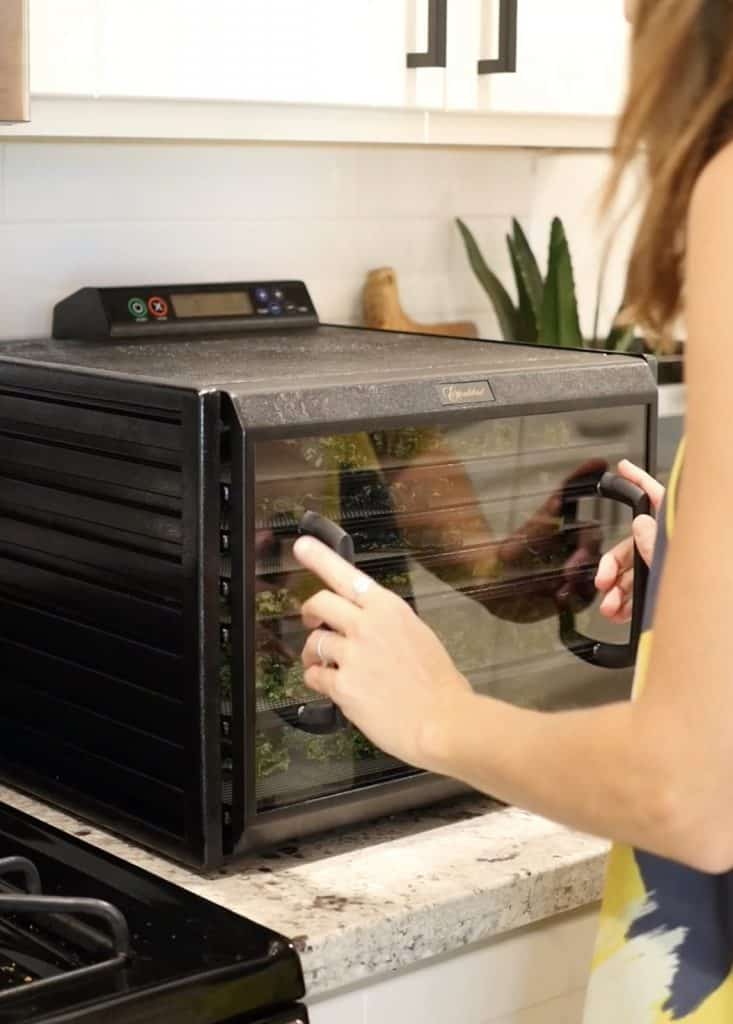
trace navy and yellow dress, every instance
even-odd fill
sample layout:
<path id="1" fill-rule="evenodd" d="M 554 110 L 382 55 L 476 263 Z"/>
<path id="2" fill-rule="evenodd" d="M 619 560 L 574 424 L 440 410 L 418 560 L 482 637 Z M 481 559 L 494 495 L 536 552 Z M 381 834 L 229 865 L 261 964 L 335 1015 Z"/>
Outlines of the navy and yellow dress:
<path id="1" fill-rule="evenodd" d="M 585 1016 L 585 1024 L 733 1024 L 733 872 L 715 877 L 653 855 L 618 845 L 612 850 Z M 636 697 L 644 686 L 653 642 L 653 623 L 662 570 L 674 527 L 677 497 L 685 446 L 678 454 L 659 525 L 634 686 Z"/>

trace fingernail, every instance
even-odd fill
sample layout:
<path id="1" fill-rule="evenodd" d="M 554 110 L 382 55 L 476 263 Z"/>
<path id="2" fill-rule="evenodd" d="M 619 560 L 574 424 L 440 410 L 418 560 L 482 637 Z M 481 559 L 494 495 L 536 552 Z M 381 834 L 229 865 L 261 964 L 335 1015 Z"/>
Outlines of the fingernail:
<path id="1" fill-rule="evenodd" d="M 310 539 L 304 536 L 298 538 L 295 542 L 293 549 L 295 555 L 302 554 L 306 552 L 310 543 Z"/>

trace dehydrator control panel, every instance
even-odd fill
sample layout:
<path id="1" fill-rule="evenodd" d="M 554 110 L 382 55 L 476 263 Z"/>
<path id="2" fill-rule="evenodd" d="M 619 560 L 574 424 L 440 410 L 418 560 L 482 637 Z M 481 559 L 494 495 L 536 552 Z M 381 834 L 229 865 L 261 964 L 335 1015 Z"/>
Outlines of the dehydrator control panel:
<path id="1" fill-rule="evenodd" d="M 58 303 L 54 309 L 53 338 L 96 341 L 141 336 L 161 337 L 172 335 L 188 336 L 317 326 L 318 316 L 305 284 L 301 281 L 262 281 L 243 283 L 132 286 L 108 288 L 85 287 Z"/>

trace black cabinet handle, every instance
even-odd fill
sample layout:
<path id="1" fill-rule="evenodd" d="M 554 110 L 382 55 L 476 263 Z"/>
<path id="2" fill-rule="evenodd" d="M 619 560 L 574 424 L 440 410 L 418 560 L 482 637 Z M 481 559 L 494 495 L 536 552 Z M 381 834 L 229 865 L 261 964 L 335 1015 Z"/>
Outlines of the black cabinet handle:
<path id="1" fill-rule="evenodd" d="M 338 707 L 329 700 L 320 700 L 300 705 L 296 711 L 294 726 L 305 732 L 317 735 L 329 734 L 342 730 L 348 726 L 348 721 Z M 353 564 L 355 555 L 353 539 L 341 527 L 315 512 L 306 511 L 299 522 L 299 533 L 312 535 L 330 547 L 346 560 Z"/>
<path id="2" fill-rule="evenodd" d="M 429 5 L 428 18 L 428 48 L 426 52 L 408 53 L 407 58 L 407 64 L 408 68 L 447 67 L 447 0 L 428 0 Z"/>
<path id="3" fill-rule="evenodd" d="M 478 75 L 484 75 L 502 73 L 516 73 L 517 57 L 517 26 L 518 0 L 500 0 L 499 25 L 499 56 L 495 59 L 482 60 L 478 62 Z"/>
<path id="4" fill-rule="evenodd" d="M 593 640 L 579 633 L 576 628 L 572 611 L 563 611 L 560 616 L 560 634 L 562 642 L 575 656 L 595 666 L 614 669 L 632 667 L 635 662 L 641 633 L 649 570 L 635 546 L 634 558 L 633 612 L 628 644 L 612 644 Z M 597 495 L 628 505 L 632 509 L 634 517 L 650 513 L 650 502 L 645 492 L 628 480 L 607 472 L 597 484 Z"/>

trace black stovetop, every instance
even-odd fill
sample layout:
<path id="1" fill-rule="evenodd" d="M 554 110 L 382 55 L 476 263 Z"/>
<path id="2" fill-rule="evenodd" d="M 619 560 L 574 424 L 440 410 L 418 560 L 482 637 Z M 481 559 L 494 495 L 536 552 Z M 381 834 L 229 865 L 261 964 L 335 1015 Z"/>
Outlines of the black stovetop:
<path id="1" fill-rule="evenodd" d="M 105 1024 L 169 1024 L 232 1024 L 305 1021 L 305 1014 L 293 1006 L 304 992 L 300 962 L 290 943 L 275 933 L 74 839 L 0 803 L 0 1024 L 61 1024 L 101 1022 Z"/>

